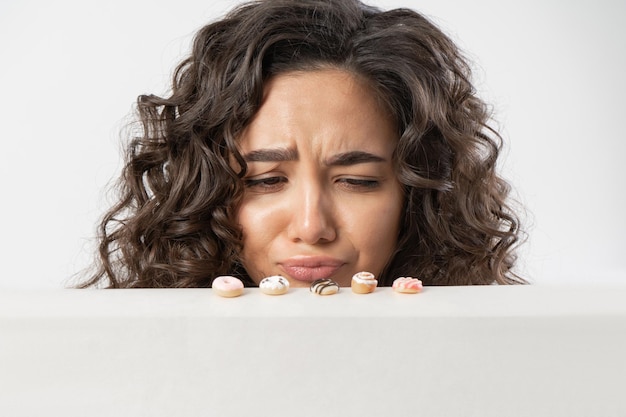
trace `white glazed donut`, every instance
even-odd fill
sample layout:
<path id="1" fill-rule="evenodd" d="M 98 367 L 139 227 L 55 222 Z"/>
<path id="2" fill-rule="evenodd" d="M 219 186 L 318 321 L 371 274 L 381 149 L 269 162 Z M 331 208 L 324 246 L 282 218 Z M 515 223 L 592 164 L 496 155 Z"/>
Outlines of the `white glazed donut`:
<path id="1" fill-rule="evenodd" d="M 363 271 L 356 274 L 352 276 L 351 287 L 353 292 L 359 294 L 365 294 L 370 293 L 374 291 L 376 287 L 378 282 L 375 278 L 374 274 L 369 272 Z"/>
<path id="2" fill-rule="evenodd" d="M 243 292 L 244 286 L 241 280 L 235 277 L 231 276 L 219 276 L 213 280 L 212 284 L 212 288 L 214 292 L 220 296 L 229 298 L 234 297 L 240 296 Z"/>
<path id="3" fill-rule="evenodd" d="M 266 294 L 273 295 L 278 295 L 285 294 L 289 288 L 289 284 L 288 280 L 283 277 L 279 275 L 271 276 L 265 278 L 259 283 L 259 287 L 262 292 Z"/>

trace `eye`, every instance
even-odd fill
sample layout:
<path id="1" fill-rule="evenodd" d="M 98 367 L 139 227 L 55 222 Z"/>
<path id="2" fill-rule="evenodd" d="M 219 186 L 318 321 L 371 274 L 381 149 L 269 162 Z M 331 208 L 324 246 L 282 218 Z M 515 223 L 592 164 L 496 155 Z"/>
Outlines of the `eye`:
<path id="1" fill-rule="evenodd" d="M 352 178 L 341 178 L 336 181 L 346 188 L 351 190 L 358 191 L 367 191 L 377 189 L 380 185 L 380 181 L 372 179 Z"/>
<path id="2" fill-rule="evenodd" d="M 277 191 L 281 189 L 283 185 L 287 182 L 287 178 L 279 176 L 274 176 L 270 177 L 266 177 L 249 179 L 244 179 L 244 184 L 247 189 L 251 189 L 252 191 L 263 192 L 268 192 Z"/>

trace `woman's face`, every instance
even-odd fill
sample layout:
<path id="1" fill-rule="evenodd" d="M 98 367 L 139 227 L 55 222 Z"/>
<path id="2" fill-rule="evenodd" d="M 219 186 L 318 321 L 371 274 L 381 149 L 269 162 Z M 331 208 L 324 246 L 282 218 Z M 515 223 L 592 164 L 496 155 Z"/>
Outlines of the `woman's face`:
<path id="1" fill-rule="evenodd" d="M 292 287 L 308 287 L 312 281 L 321 278 L 332 278 L 342 286 L 349 286 L 353 274 L 364 271 L 380 274 L 396 247 L 403 201 L 403 192 L 394 172 L 392 157 L 398 138 L 391 118 L 384 112 L 371 91 L 353 75 L 340 70 L 328 69 L 318 71 L 286 73 L 268 80 L 262 105 L 240 140 L 240 149 L 249 167 L 245 180 L 245 193 L 236 217 L 243 230 L 243 265 L 250 276 L 257 284 L 268 275 L 282 275 L 289 280 Z"/>

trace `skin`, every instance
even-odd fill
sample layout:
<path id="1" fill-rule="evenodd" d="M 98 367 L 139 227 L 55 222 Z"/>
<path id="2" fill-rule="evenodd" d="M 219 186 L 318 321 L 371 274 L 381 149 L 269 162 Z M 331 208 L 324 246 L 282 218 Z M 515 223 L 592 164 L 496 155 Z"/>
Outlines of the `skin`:
<path id="1" fill-rule="evenodd" d="M 245 194 L 236 214 L 243 231 L 243 266 L 257 284 L 266 276 L 281 275 L 288 279 L 292 287 L 309 287 L 311 281 L 320 278 L 332 278 L 342 286 L 349 286 L 353 274 L 364 270 L 379 275 L 395 251 L 403 203 L 403 191 L 394 171 L 392 156 L 398 139 L 393 122 L 377 101 L 373 93 L 362 80 L 345 71 L 333 69 L 281 74 L 267 81 L 263 104 L 240 139 L 240 150 L 248 164 Z"/>

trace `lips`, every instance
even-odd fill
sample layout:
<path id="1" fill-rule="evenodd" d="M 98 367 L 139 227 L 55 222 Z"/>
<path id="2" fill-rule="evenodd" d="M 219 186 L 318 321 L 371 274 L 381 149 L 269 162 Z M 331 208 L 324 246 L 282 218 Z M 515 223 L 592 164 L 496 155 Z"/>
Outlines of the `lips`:
<path id="1" fill-rule="evenodd" d="M 331 277 L 345 263 L 333 258 L 311 257 L 303 257 L 301 258 L 292 258 L 282 262 L 279 265 L 287 275 L 296 280 L 310 283 L 318 279 L 323 279 Z"/>

